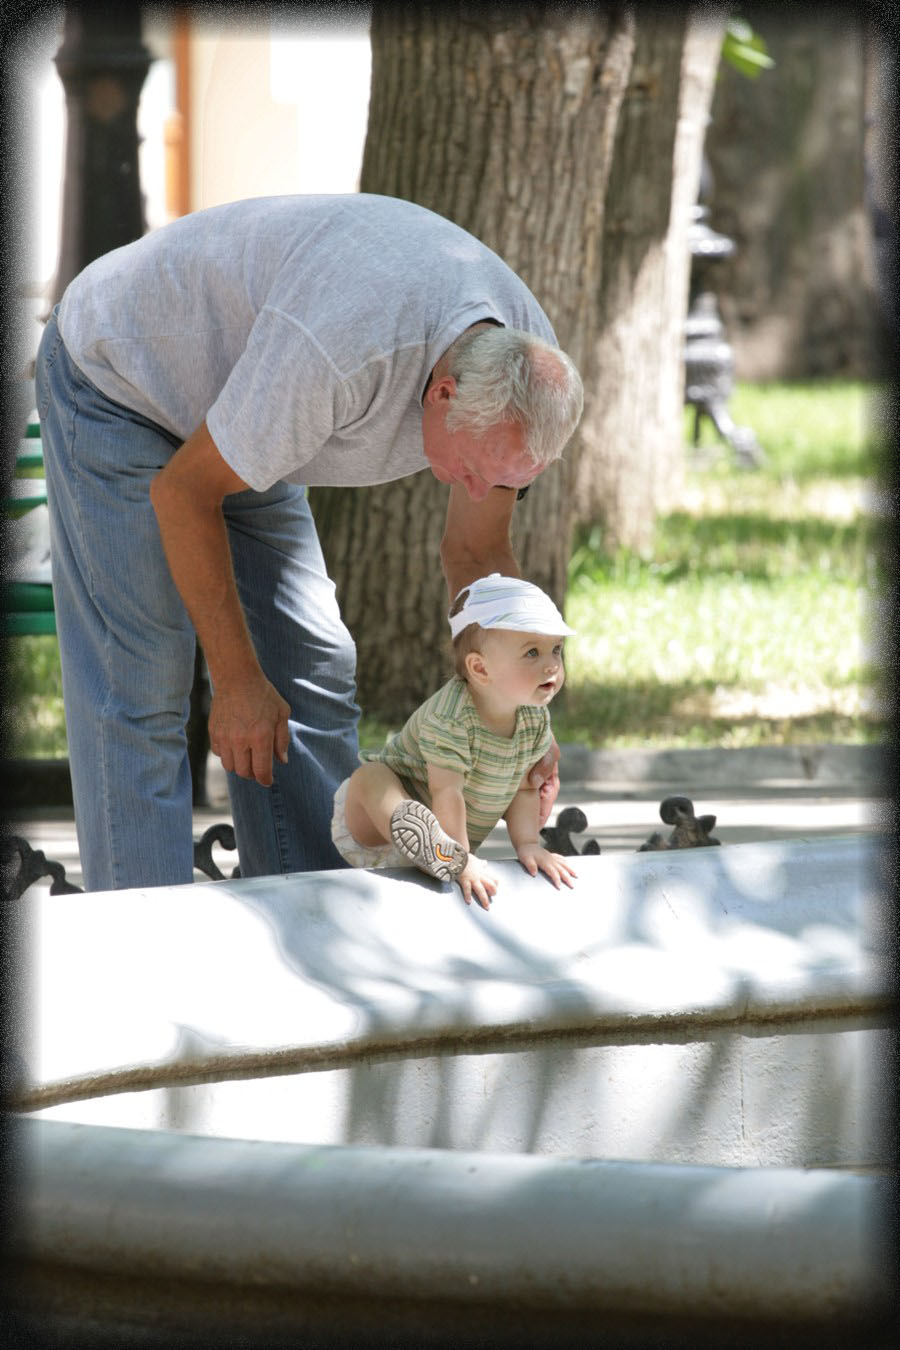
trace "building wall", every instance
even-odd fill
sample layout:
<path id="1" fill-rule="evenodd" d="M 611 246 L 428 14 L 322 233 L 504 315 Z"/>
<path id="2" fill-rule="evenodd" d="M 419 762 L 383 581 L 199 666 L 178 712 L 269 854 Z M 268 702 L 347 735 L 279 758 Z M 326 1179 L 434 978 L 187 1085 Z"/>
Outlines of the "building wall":
<path id="1" fill-rule="evenodd" d="M 36 351 L 55 278 L 59 258 L 66 128 L 65 95 L 53 58 L 62 44 L 64 12 L 61 5 L 44 11 L 19 29 L 9 59 L 17 116 L 13 127 L 16 188 L 19 207 L 12 275 L 20 317 L 19 328 L 20 348 L 16 355 L 15 370 L 27 368 Z M 147 225 L 152 230 L 172 218 L 166 203 L 164 125 L 174 106 L 174 76 L 168 23 L 145 23 L 144 41 L 153 58 L 143 86 L 138 114 L 139 168 Z"/>
<path id="2" fill-rule="evenodd" d="M 361 9 L 336 29 L 336 20 L 229 18 L 211 11 L 188 21 L 188 65 L 189 209 L 195 210 L 244 197 L 297 192 L 352 192 L 357 189 L 367 120 L 370 64 L 367 16 Z M 46 11 L 21 29 L 10 64 L 15 73 L 21 221 L 13 270 L 21 309 L 21 349 L 15 364 L 25 369 L 36 351 L 58 263 L 65 145 L 65 97 L 53 60 L 62 42 L 64 12 L 61 6 Z M 158 13 L 145 18 L 143 39 L 154 57 L 142 90 L 138 119 L 140 173 L 148 229 L 156 229 L 173 219 L 180 207 L 173 193 L 172 155 L 178 153 L 175 59 L 172 18 Z"/>
<path id="3" fill-rule="evenodd" d="M 244 197 L 297 192 L 352 192 L 357 190 L 367 118 L 370 68 L 368 25 L 358 20 L 341 30 L 315 28 L 307 22 L 288 27 L 247 19 L 231 25 L 200 18 L 192 22 L 189 47 L 191 100 L 190 105 L 191 207 L 195 210 Z"/>

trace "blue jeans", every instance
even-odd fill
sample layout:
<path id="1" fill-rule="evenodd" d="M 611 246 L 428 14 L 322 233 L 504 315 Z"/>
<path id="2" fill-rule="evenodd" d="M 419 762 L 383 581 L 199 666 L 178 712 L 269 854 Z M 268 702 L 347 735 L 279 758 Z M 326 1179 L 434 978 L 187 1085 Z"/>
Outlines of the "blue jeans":
<path id="1" fill-rule="evenodd" d="M 150 482 L 179 446 L 179 438 L 103 395 L 70 360 L 53 315 L 45 327 L 36 362 L 36 385 L 50 512 L 52 569 L 78 841 L 86 890 L 187 883 L 193 880 L 192 796 L 185 729 L 194 669 L 195 633 L 167 565 L 149 493 Z M 250 491 L 225 498 L 224 509 L 239 594 L 262 669 L 291 707 L 288 763 L 275 763 L 272 787 L 227 775 L 242 876 L 345 867 L 330 838 L 334 790 L 357 765 L 355 650 L 327 574 L 304 488 L 280 482 L 263 494 Z"/>

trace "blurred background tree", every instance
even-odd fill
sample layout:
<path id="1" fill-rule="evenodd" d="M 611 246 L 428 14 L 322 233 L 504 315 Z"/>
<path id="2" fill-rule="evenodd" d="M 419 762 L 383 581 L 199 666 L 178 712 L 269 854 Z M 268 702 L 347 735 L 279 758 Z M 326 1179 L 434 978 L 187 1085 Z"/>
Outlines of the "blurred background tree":
<path id="1" fill-rule="evenodd" d="M 690 268 L 687 228 L 697 195 L 704 136 L 724 32 L 724 15 L 679 8 L 638 10 L 634 53 L 626 93 L 617 123 L 614 156 L 606 193 L 602 250 L 593 305 L 593 338 L 585 374 L 589 395 L 579 437 L 574 508 L 576 524 L 600 524 L 603 547 L 610 553 L 624 547 L 643 554 L 650 548 L 657 514 L 672 509 L 680 499 L 684 470 L 682 416 L 684 381 L 683 343 Z"/>
<path id="2" fill-rule="evenodd" d="M 720 306 L 741 378 L 750 380 L 841 376 L 862 377 L 873 374 L 879 345 L 878 308 L 872 244 L 871 191 L 865 172 L 874 170 L 870 139 L 884 125 L 886 84 L 877 78 L 886 50 L 863 7 L 839 6 L 796 14 L 792 6 L 742 5 L 740 13 L 764 41 L 773 65 L 757 83 L 724 61 L 717 78 L 705 150 L 712 173 L 711 224 L 735 240 L 738 248 L 719 270 Z"/>
<path id="3" fill-rule="evenodd" d="M 581 435 L 517 510 L 513 534 L 523 567 L 562 600 L 566 594 L 583 631 L 590 615 L 598 630 L 579 644 L 586 661 L 611 642 L 612 609 L 632 655 L 612 641 L 609 668 L 582 678 L 598 695 L 582 733 L 601 740 L 610 730 L 611 680 L 630 695 L 659 656 L 661 612 L 679 635 L 691 632 L 690 597 L 677 592 L 677 576 L 704 566 L 708 537 L 693 515 L 673 544 L 673 525 L 702 498 L 729 540 L 749 532 L 767 561 L 767 587 L 791 573 L 791 559 L 772 545 L 772 515 L 809 516 L 810 539 L 819 539 L 822 501 L 849 517 L 863 510 L 862 481 L 874 461 L 877 439 L 856 426 L 864 388 L 842 372 L 884 373 L 896 308 L 891 278 L 893 227 L 889 153 L 895 82 L 886 6 L 874 0 L 858 10 L 741 4 L 738 14 L 691 5 L 480 7 L 456 4 L 437 14 L 326 6 L 294 15 L 279 6 L 240 11 L 211 7 L 142 11 L 142 34 L 154 58 L 139 102 L 141 185 L 151 229 L 182 213 L 245 196 L 311 191 L 394 191 L 442 212 L 482 237 L 522 272 L 585 373 L 589 401 Z M 390 726 L 443 675 L 446 600 L 437 557 L 446 493 L 425 473 L 385 489 L 315 495 L 325 549 L 360 649 L 360 692 L 365 712 L 382 711 Z M 716 267 L 716 289 L 735 353 L 736 399 L 768 452 L 767 473 L 731 473 L 721 461 L 683 480 L 682 319 L 690 255 L 683 234 L 696 191 L 703 134 L 713 178 L 710 225 L 737 240 L 737 253 Z M 25 136 L 15 195 L 29 224 L 7 242 L 23 311 L 20 367 L 31 356 L 58 272 L 55 240 L 62 204 L 47 187 L 63 161 L 63 131 L 48 112 L 51 93 L 62 104 L 60 73 L 55 65 L 66 9 L 33 21 L 0 53 L 18 118 L 41 111 L 42 136 Z M 34 638 L 11 644 L 17 670 L 39 704 L 25 718 L 51 749 L 66 745 L 60 713 L 46 708 L 56 646 L 30 668 Z M 718 735 L 706 708 L 667 717 L 658 736 Z M 794 549 L 800 573 L 837 574 L 850 554 L 835 534 L 834 561 Z M 833 372 L 847 388 L 758 385 L 752 395 L 745 381 Z M 749 666 L 737 644 L 727 663 L 708 657 L 729 688 Z M 650 716 L 645 702 L 620 724 L 621 735 L 646 739 Z M 734 557 L 734 577 L 710 564 L 717 602 L 751 564 Z M 827 623 L 812 626 L 842 651 L 834 614 L 848 603 L 842 592 Z M 366 127 L 371 50 L 376 65 L 362 182 L 358 178 Z M 870 367 L 866 341 L 873 308 L 883 316 Z M 33 399 L 23 391 L 11 435 L 14 441 Z M 573 648 L 569 706 L 575 712 L 578 677 Z M 805 621 L 779 618 L 768 626 L 786 633 Z M 795 716 L 774 736 L 804 734 Z M 610 588 L 621 571 L 629 583 L 619 600 Z M 702 629 L 716 630 L 704 595 Z M 658 607 L 647 591 L 665 576 Z M 801 597 L 789 613 L 807 614 Z M 825 669 L 818 653 L 806 667 Z"/>
<path id="4" fill-rule="evenodd" d="M 628 6 L 586 7 L 536 3 L 517 7 L 477 7 L 462 3 L 426 9 L 375 7 L 372 17 L 372 90 L 360 188 L 418 202 L 459 223 L 499 253 L 532 289 L 585 378 L 586 406 L 582 427 L 565 454 L 517 510 L 513 539 L 524 573 L 563 603 L 574 522 L 597 510 L 613 539 L 635 547 L 647 544 L 657 511 L 679 479 L 682 461 L 681 354 L 688 276 L 687 224 L 699 177 L 702 137 L 725 24 L 725 10 Z M 311 496 L 327 562 L 358 649 L 359 700 L 368 714 L 403 717 L 446 676 L 446 593 L 437 557 L 447 493 L 427 473 L 373 489 L 317 489 Z"/>

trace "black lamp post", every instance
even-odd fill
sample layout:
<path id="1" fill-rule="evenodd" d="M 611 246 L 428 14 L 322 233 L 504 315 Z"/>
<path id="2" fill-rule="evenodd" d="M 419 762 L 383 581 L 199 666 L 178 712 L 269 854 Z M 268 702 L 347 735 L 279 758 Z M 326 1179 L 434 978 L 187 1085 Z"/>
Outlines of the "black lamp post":
<path id="1" fill-rule="evenodd" d="M 692 258 L 690 306 L 685 325 L 685 402 L 694 407 L 694 444 L 698 445 L 701 420 L 704 415 L 711 419 L 720 437 L 730 445 L 738 465 L 748 468 L 758 468 L 766 459 L 752 429 L 734 424 L 727 405 L 733 388 L 734 370 L 733 351 L 720 316 L 715 292 L 711 289 L 710 266 L 734 253 L 736 245 L 732 239 L 713 230 L 707 223 L 709 209 L 702 199 L 711 195 L 711 174 L 704 156 L 701 180 L 700 202 L 695 206 L 689 233 L 689 245 Z"/>
<path id="2" fill-rule="evenodd" d="M 111 250 L 139 238 L 147 229 L 139 178 L 137 116 L 140 92 L 152 58 L 141 40 L 141 18 L 139 6 L 109 4 L 71 5 L 66 9 L 63 41 L 54 59 L 65 92 L 67 124 L 60 255 L 51 303 L 56 303 L 71 280 L 92 260 Z"/>

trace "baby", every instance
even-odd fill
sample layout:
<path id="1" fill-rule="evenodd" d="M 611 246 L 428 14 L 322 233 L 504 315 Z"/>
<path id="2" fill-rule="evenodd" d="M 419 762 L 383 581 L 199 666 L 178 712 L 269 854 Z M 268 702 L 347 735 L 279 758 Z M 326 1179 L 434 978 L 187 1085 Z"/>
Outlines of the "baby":
<path id="1" fill-rule="evenodd" d="M 544 848 L 539 835 L 539 790 L 528 786 L 527 775 L 552 744 L 548 705 L 564 683 L 563 638 L 572 632 L 551 600 L 532 583 L 495 573 L 475 581 L 458 595 L 449 616 L 457 674 L 413 713 L 400 732 L 379 752 L 361 754 L 362 764 L 335 793 L 332 839 L 341 855 L 354 866 L 374 868 L 409 864 L 441 880 L 456 880 L 468 905 L 473 897 L 487 910 L 498 883 L 474 852 L 502 817 L 519 860 L 533 877 L 542 870 L 556 886 L 571 886 L 575 873 L 568 859 Z"/>

